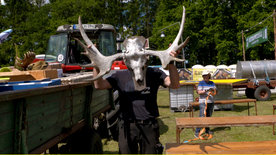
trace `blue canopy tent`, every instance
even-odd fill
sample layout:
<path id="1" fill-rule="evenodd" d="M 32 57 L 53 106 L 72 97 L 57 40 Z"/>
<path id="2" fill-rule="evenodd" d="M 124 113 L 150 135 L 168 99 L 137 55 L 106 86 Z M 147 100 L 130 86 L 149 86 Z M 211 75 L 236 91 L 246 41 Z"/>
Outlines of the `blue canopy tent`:
<path id="1" fill-rule="evenodd" d="M 6 30 L 0 33 L 0 44 L 4 42 L 10 34 L 12 31 L 12 29 L 7 29 L 9 30 Z"/>

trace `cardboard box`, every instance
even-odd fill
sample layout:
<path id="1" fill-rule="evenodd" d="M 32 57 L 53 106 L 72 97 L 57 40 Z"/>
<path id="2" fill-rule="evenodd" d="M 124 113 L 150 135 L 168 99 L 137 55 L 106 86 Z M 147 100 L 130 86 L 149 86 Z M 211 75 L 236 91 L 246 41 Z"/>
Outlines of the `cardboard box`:
<path id="1" fill-rule="evenodd" d="M 61 63 L 49 63 L 48 67 L 46 68 L 47 70 L 50 69 L 50 70 L 53 69 L 62 69 L 62 67 Z"/>
<path id="2" fill-rule="evenodd" d="M 48 78 L 53 79 L 58 78 L 58 73 L 56 69 L 48 69 L 50 70 L 46 69 L 48 70 L 36 70 L 28 71 L 36 80 L 40 80 Z"/>

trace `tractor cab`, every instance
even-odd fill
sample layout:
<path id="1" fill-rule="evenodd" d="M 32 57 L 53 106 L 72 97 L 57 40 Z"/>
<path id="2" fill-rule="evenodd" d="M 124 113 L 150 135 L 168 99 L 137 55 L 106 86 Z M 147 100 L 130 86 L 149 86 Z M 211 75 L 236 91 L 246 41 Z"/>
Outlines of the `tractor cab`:
<path id="1" fill-rule="evenodd" d="M 58 27 L 57 32 L 59 34 L 51 36 L 48 43 L 48 47 L 46 52 L 44 60 L 50 63 L 58 62 L 62 64 L 62 68 L 64 73 L 76 72 L 83 71 L 88 71 L 94 69 L 91 67 L 83 67 L 91 63 L 89 59 L 85 55 L 81 54 L 85 50 L 81 46 L 76 40 L 75 38 L 77 38 L 82 41 L 83 41 L 80 33 L 78 24 L 73 25 L 63 25 Z M 103 55 L 108 56 L 115 54 L 117 52 L 116 43 L 116 39 L 115 30 L 112 25 L 104 24 L 83 24 L 85 31 L 89 38 Z"/>

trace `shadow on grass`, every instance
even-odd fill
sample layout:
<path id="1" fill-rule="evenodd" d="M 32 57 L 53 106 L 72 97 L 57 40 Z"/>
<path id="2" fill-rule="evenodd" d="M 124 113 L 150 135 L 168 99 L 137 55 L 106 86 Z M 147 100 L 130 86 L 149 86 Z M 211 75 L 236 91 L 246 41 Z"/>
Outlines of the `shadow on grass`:
<path id="1" fill-rule="evenodd" d="M 158 105 L 159 108 L 170 108 L 170 106 L 164 105 Z"/>
<path id="2" fill-rule="evenodd" d="M 104 151 L 103 154 L 119 154 L 119 152 L 117 151 Z"/>
<path id="3" fill-rule="evenodd" d="M 214 132 L 226 130 L 231 130 L 231 127 L 217 127 L 210 130 Z"/>
<path id="4" fill-rule="evenodd" d="M 229 109 L 222 109 L 224 108 L 213 110 L 216 111 L 227 111 L 225 112 L 229 111 L 238 112 L 248 111 L 248 107 L 246 103 L 246 105 L 241 105 L 233 104 L 233 110 Z M 199 111 L 199 107 L 195 107 L 193 108 L 194 112 Z M 251 108 L 255 108 L 255 106 L 251 105 L 249 105 L 249 111 Z M 196 117 L 198 116 L 194 114 L 194 117 Z"/>
<path id="5" fill-rule="evenodd" d="M 248 106 L 246 105 L 238 105 L 234 104 L 233 107 L 234 110 L 233 111 L 237 112 L 248 111 Z M 253 107 L 254 109 L 254 106 L 249 105 L 249 109 Z"/>
<path id="6" fill-rule="evenodd" d="M 159 118 L 157 119 L 159 124 L 160 130 L 159 128 L 160 134 L 161 135 L 167 132 L 169 128 L 167 125 L 165 125 L 163 121 Z"/>

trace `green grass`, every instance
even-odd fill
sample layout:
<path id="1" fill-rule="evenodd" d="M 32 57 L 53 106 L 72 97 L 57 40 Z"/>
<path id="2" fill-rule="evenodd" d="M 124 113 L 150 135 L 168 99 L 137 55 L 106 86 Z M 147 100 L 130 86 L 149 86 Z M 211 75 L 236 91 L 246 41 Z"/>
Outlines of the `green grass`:
<path id="1" fill-rule="evenodd" d="M 260 126 L 258 127 L 230 127 L 210 128 L 214 133 L 213 138 L 207 141 L 200 141 L 202 140 L 195 141 L 196 143 L 205 142 L 230 142 L 249 141 L 276 140 L 276 136 L 272 135 L 272 126 Z M 169 97 L 169 93 L 168 89 L 161 89 L 158 93 L 158 103 L 160 115 L 158 120 L 160 125 L 160 140 L 164 147 L 166 143 L 175 143 L 176 141 L 175 117 L 189 117 L 189 112 L 171 112 L 170 107 Z M 240 115 L 243 116 L 247 116 L 248 113 L 247 108 L 247 103 L 238 103 L 233 105 L 234 107 L 233 111 L 228 110 L 224 111 L 214 111 L 213 117 L 232 116 L 236 116 Z M 272 105 L 275 104 L 276 96 L 274 93 L 269 101 L 257 101 L 258 115 L 271 115 L 273 111 L 272 109 Z M 102 140 L 103 144 L 104 153 L 118 153 L 118 143 L 114 141 L 108 141 L 105 139 Z M 186 129 L 181 132 L 181 141 L 188 140 L 194 138 L 194 133 L 193 129 Z M 250 114 L 255 115 L 254 103 L 250 103 Z M 239 97 L 234 94 L 233 99 L 245 98 L 247 97 L 243 96 Z M 197 108 L 194 113 L 195 118 L 199 113 L 199 111 Z"/>

